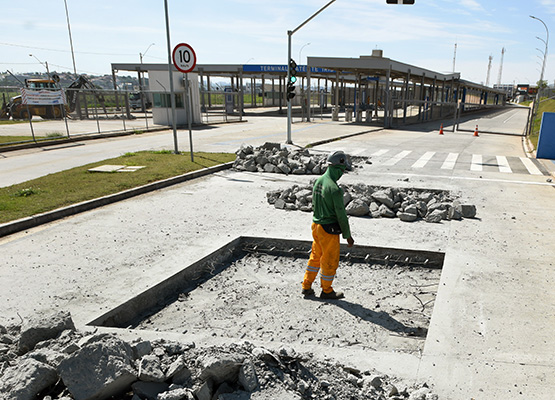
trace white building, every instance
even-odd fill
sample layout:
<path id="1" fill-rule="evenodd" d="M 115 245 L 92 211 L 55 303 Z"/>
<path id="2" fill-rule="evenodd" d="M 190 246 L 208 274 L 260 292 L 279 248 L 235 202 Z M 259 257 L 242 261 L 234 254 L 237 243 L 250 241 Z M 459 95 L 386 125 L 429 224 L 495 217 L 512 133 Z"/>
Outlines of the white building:
<path id="1" fill-rule="evenodd" d="M 173 82 L 176 107 L 176 121 L 177 125 L 184 125 L 188 124 L 188 113 L 186 107 L 189 107 L 192 115 L 191 123 L 196 124 L 201 124 L 201 111 L 199 95 L 199 81 L 197 73 L 192 73 L 184 74 L 180 72 L 172 71 Z M 172 125 L 171 116 L 171 104 L 169 76 L 168 71 L 149 70 L 149 86 L 148 88 L 152 95 L 152 114 L 154 124 L 163 125 Z M 190 103 L 187 102 L 186 89 L 186 77 L 188 78 L 189 84 L 189 89 Z"/>

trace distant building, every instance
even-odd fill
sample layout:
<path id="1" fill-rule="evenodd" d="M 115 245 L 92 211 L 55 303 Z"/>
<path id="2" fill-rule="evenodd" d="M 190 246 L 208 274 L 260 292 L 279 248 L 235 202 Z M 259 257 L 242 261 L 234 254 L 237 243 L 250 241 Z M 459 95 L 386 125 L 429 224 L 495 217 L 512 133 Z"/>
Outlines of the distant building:
<path id="1" fill-rule="evenodd" d="M 513 84 L 503 84 L 497 85 L 499 84 L 494 84 L 493 87 L 495 89 L 501 90 L 506 92 L 508 98 L 513 98 L 513 97 L 515 93 L 515 85 Z"/>

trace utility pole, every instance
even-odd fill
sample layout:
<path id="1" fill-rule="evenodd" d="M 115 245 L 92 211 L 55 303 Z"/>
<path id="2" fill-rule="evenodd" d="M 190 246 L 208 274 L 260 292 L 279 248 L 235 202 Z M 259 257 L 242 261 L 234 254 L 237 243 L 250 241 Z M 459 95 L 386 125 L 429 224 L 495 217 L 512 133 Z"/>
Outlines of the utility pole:
<path id="1" fill-rule="evenodd" d="M 456 57 L 457 47 L 457 43 L 454 44 L 454 48 L 453 65 L 453 73 L 455 73 Z"/>
<path id="2" fill-rule="evenodd" d="M 505 52 L 505 48 L 503 46 L 502 50 L 501 55 L 500 67 L 498 76 L 497 85 L 499 88 L 501 85 L 502 78 L 503 64 L 504 56 Z"/>
<path id="3" fill-rule="evenodd" d="M 493 56 L 491 54 L 489 57 L 489 61 L 487 70 L 487 74 L 485 86 L 489 86 L 490 74 L 492 63 Z"/>

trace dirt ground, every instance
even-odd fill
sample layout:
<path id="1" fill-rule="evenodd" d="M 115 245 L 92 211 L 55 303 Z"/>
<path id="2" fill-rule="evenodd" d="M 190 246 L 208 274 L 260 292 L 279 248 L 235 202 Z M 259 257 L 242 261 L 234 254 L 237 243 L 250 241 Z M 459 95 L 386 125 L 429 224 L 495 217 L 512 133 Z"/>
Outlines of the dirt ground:
<path id="1" fill-rule="evenodd" d="M 319 300 L 319 277 L 314 286 L 317 296 L 311 299 L 304 299 L 300 292 L 307 259 L 254 253 L 231 262 L 228 267 L 191 291 L 180 295 L 179 300 L 141 322 L 136 328 L 142 329 L 188 333 L 212 331 L 214 336 L 248 340 L 275 341 L 299 345 L 305 343 L 320 344 L 331 347 L 356 346 L 365 349 L 419 354 L 422 351 L 442 270 L 394 265 L 390 266 L 349 262 L 341 262 L 334 284 L 335 290 L 345 291 L 345 299 L 329 301 Z"/>

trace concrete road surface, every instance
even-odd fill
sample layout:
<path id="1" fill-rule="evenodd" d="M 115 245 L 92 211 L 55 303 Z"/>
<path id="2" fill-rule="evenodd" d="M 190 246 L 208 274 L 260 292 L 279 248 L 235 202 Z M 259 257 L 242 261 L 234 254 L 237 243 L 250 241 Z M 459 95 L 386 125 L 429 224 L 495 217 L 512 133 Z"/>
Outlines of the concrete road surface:
<path id="1" fill-rule="evenodd" d="M 391 376 L 428 383 L 444 399 L 552 399 L 555 388 L 555 341 L 551 340 L 555 319 L 555 247 L 552 242 L 555 228 L 555 189 L 544 163 L 527 163 L 519 136 L 482 134 L 478 138 L 467 132 L 438 134 L 438 127 L 385 131 L 352 124 L 320 122 L 294 125 L 293 141 L 306 144 L 321 139 L 360 133 L 310 150 L 324 153 L 337 148 L 372 157 L 373 163 L 344 176 L 340 182 L 383 186 L 448 190 L 460 196 L 463 203 L 474 204 L 478 210 L 477 218 L 433 224 L 422 222 L 406 223 L 396 219 L 350 218 L 355 244 L 442 252 L 446 255 L 430 326 L 422 353 L 408 354 L 364 349 L 355 343 L 346 347 L 324 347 L 307 343 L 294 350 L 341 361 L 359 369 L 375 368 Z M 60 309 L 69 310 L 80 328 L 104 313 L 167 278 L 241 235 L 310 240 L 311 214 L 298 211 L 290 212 L 277 209 L 267 203 L 266 192 L 309 183 L 312 177 L 226 171 L 103 207 L 0 239 L 0 302 L 2 309 L 0 324 L 17 323 L 28 316 Z M 83 158 L 89 151 L 97 157 L 115 147 L 114 153 L 167 146 L 169 133 L 89 143 L 69 149 L 4 154 L 1 164 L 3 186 L 13 180 L 4 177 L 16 171 L 15 159 L 27 160 L 30 169 L 17 179 L 27 179 L 53 163 L 59 163 L 59 168 L 78 163 L 79 157 L 72 160 L 71 152 L 80 151 Z M 284 122 L 272 121 L 258 125 L 240 124 L 195 133 L 199 150 L 233 151 L 241 143 L 283 142 Z M 197 335 L 99 328 L 129 336 L 158 337 L 195 341 L 198 346 L 226 341 L 212 332 Z M 341 275 L 341 265 L 334 286 L 340 290 L 357 284 L 357 274 Z M 282 325 L 292 310 L 284 304 Z M 355 304 L 358 299 L 346 290 L 346 300 Z M 303 271 L 296 271 L 299 294 Z M 266 343 L 269 348 L 284 345 L 275 341 Z M 360 304 L 370 310 L 375 304 Z"/>

